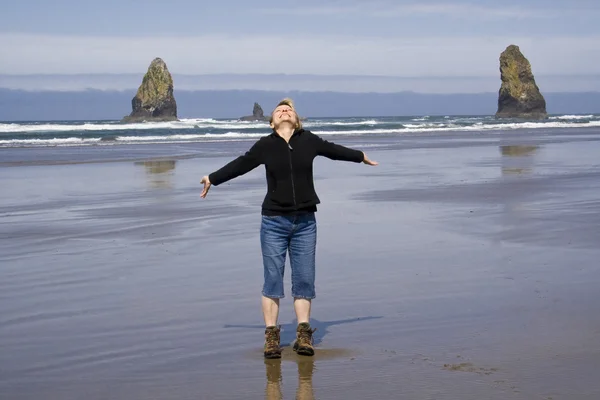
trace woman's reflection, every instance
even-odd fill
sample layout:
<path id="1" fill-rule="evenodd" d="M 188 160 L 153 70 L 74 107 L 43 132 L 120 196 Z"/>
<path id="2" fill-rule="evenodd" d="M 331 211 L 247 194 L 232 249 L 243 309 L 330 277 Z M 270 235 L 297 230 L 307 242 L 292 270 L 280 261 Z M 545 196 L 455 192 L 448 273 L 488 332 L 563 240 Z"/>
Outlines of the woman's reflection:
<path id="1" fill-rule="evenodd" d="M 314 400 L 312 381 L 314 366 L 314 358 L 310 357 L 300 357 L 295 360 L 297 365 L 298 379 L 296 394 L 296 399 L 301 400 Z M 265 359 L 266 374 L 267 380 L 265 391 L 265 400 L 279 400 L 283 398 L 281 384 L 282 384 L 281 365 L 282 359 Z"/>

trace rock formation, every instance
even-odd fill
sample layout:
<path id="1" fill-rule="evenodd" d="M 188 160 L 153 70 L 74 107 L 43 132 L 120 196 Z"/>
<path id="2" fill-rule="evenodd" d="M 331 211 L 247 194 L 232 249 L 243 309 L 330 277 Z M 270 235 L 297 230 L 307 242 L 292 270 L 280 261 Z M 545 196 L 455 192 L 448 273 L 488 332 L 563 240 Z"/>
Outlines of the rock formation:
<path id="1" fill-rule="evenodd" d="M 151 63 L 134 98 L 132 100 L 132 110 L 131 114 L 123 119 L 123 122 L 158 121 L 170 121 L 177 120 L 177 107 L 173 92 L 173 82 L 172 77 L 164 61 L 159 58 L 155 58 Z"/>
<path id="2" fill-rule="evenodd" d="M 498 103 L 497 118 L 520 118 L 541 119 L 547 117 L 545 100 L 536 84 L 531 70 L 531 66 L 529 62 L 520 51 L 519 47 L 515 45 L 509 45 L 500 57 L 500 68 L 502 84 L 499 92 Z"/>
<path id="3" fill-rule="evenodd" d="M 240 120 L 245 121 L 265 121 L 269 119 L 264 116 L 264 114 L 263 110 L 259 104 L 255 102 L 254 105 L 253 110 L 253 114 L 249 116 L 245 116 L 240 118 Z"/>

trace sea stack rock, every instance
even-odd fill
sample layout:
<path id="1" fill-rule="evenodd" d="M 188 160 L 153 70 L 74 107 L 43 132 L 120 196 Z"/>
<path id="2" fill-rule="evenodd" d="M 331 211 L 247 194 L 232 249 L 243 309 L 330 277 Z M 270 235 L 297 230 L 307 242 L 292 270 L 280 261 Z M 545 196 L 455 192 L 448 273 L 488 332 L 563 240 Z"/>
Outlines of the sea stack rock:
<path id="1" fill-rule="evenodd" d="M 531 69 L 531 65 L 521 52 L 518 46 L 514 45 L 510 45 L 501 53 L 500 60 L 500 70 L 502 83 L 499 92 L 497 118 L 515 118 L 542 119 L 547 117 L 546 106 L 546 102 L 535 82 Z"/>
<path id="2" fill-rule="evenodd" d="M 266 119 L 262 108 L 256 101 L 254 104 L 253 110 L 253 114 L 249 116 L 245 116 L 240 118 L 240 120 L 245 121 L 265 121 Z"/>
<path id="3" fill-rule="evenodd" d="M 177 120 L 177 107 L 173 92 L 173 82 L 172 77 L 164 61 L 160 58 L 155 58 L 151 63 L 134 98 L 132 100 L 132 110 L 131 114 L 123 119 L 123 122 L 162 121 L 170 121 Z"/>

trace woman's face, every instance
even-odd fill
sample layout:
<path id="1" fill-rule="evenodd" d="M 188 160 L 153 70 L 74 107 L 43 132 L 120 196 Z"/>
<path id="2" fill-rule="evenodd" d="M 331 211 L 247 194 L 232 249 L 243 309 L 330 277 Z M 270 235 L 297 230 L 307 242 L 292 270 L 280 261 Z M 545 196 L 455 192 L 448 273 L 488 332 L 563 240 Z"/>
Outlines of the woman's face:
<path id="1" fill-rule="evenodd" d="M 281 105 L 276 107 L 272 114 L 272 120 L 273 118 L 272 126 L 275 128 L 279 127 L 283 123 L 289 123 L 296 127 L 298 123 L 298 118 L 296 113 L 294 109 L 287 105 Z"/>

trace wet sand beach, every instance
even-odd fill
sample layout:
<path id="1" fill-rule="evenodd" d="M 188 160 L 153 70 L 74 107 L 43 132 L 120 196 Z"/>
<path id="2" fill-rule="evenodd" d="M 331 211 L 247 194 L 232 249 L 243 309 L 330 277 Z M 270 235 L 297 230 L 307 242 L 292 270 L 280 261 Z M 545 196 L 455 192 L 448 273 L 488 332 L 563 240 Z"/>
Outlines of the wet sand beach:
<path id="1" fill-rule="evenodd" d="M 199 179 L 247 149 L 252 141 L 174 145 L 124 146 L 109 154 L 108 148 L 64 149 L 2 149 L 0 157 L 0 400 L 38 399 L 315 399 L 546 399 L 593 400 L 600 398 L 600 138 L 598 130 L 568 130 L 330 138 L 336 142 L 365 150 L 378 167 L 318 159 L 315 163 L 316 188 L 322 201 L 318 211 L 317 294 L 312 313 L 317 353 L 314 358 L 297 357 L 288 347 L 295 335 L 288 268 L 280 318 L 285 353 L 281 361 L 265 361 L 262 356 L 264 330 L 260 308 L 262 269 L 259 241 L 260 206 L 265 190 L 263 167 L 212 190 L 201 200 Z"/>

